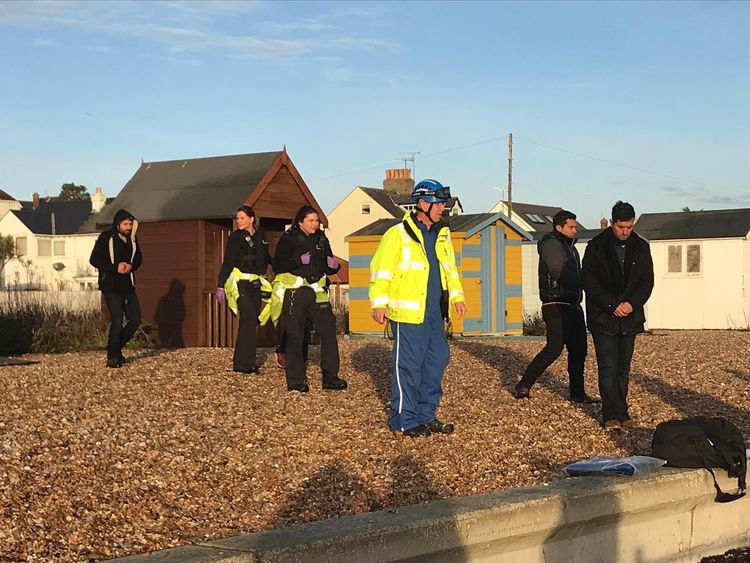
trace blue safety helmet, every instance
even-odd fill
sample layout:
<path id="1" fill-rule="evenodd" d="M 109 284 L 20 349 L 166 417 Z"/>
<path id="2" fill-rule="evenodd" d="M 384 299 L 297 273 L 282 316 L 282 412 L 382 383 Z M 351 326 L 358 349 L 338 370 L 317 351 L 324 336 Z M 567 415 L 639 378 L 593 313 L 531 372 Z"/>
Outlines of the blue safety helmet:
<path id="1" fill-rule="evenodd" d="M 415 204 L 420 198 L 429 203 L 445 203 L 450 199 L 451 195 L 449 186 L 444 186 L 439 182 L 433 179 L 424 179 L 417 183 L 414 187 L 411 195 L 411 199 Z"/>

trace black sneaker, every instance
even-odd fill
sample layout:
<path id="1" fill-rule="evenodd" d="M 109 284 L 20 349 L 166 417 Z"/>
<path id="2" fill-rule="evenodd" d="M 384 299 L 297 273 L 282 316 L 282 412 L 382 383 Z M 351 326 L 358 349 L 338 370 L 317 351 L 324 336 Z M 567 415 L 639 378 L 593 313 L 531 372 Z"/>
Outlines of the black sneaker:
<path id="1" fill-rule="evenodd" d="M 121 368 L 122 366 L 122 362 L 121 358 L 117 357 L 119 358 L 107 358 L 106 365 L 106 367 L 111 368 Z"/>
<path id="2" fill-rule="evenodd" d="M 290 385 L 287 387 L 288 391 L 295 391 L 301 393 L 308 393 L 309 391 L 309 385 L 306 383 L 301 383 L 303 384 Z"/>
<path id="3" fill-rule="evenodd" d="M 444 423 L 436 419 L 431 422 L 426 424 L 431 433 L 437 433 L 448 434 L 454 432 L 454 425 L 450 423 Z"/>
<path id="4" fill-rule="evenodd" d="M 596 404 L 601 402 L 601 400 L 590 396 L 586 394 L 582 395 L 584 396 L 578 397 L 571 397 L 570 401 L 574 403 L 581 404 Z"/>
<path id="5" fill-rule="evenodd" d="M 246 369 L 238 368 L 233 368 L 234 371 L 239 373 L 250 374 L 260 374 L 260 369 L 257 365 L 253 365 Z"/>
<path id="6" fill-rule="evenodd" d="M 426 424 L 422 424 L 415 427 L 407 429 L 403 431 L 403 435 L 411 438 L 431 436 L 431 431 Z"/>
<path id="7" fill-rule="evenodd" d="M 347 389 L 348 385 L 347 381 L 340 378 L 336 377 L 328 380 L 324 380 L 322 386 L 323 389 L 332 390 L 343 390 Z"/>

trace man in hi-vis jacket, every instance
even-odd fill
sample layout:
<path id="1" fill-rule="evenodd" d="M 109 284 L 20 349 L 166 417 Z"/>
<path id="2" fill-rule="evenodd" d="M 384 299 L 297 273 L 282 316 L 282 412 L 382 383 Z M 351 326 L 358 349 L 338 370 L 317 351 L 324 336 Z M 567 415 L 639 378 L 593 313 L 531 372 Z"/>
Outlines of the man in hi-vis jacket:
<path id="1" fill-rule="evenodd" d="M 449 188 L 434 180 L 423 180 L 414 186 L 411 197 L 417 208 L 405 216 L 402 222 L 390 228 L 383 236 L 371 263 L 369 295 L 373 318 L 381 324 L 388 320 L 392 326 L 394 340 L 391 372 L 392 414 L 389 423 L 390 428 L 412 438 L 453 432 L 453 425 L 436 419 L 436 413 L 442 393 L 442 378 L 449 361 L 449 347 L 446 339 L 444 322 L 453 306 L 461 319 L 465 313 L 464 295 L 457 269 L 448 225 L 443 216 L 446 202 L 451 198 Z"/>
<path id="2" fill-rule="evenodd" d="M 100 234 L 91 253 L 90 264 L 97 269 L 99 286 L 110 314 L 110 324 L 107 347 L 107 367 L 118 368 L 123 364 L 122 348 L 134 335 L 141 323 L 141 310 L 135 291 L 135 281 L 134 272 L 140 267 L 142 260 L 141 252 L 135 235 L 138 223 L 130 212 L 120 208 L 115 214 L 111 228 Z M 127 321 L 123 327 L 124 317 Z"/>

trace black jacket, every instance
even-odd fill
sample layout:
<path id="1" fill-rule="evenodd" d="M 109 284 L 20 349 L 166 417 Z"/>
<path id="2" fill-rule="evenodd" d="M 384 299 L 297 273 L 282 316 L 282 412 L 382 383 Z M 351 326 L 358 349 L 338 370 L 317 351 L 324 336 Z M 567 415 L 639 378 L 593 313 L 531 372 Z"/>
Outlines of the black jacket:
<path id="1" fill-rule="evenodd" d="M 654 283 L 653 265 L 649 244 L 634 231 L 625 243 L 624 271 L 621 267 L 615 246 L 617 241 L 610 227 L 589 241 L 583 259 L 582 279 L 586 297 L 587 324 L 591 333 L 614 336 L 625 335 L 633 335 L 643 331 L 645 319 L 644 306 L 651 294 Z M 633 307 L 633 312 L 625 317 L 617 317 L 612 314 L 619 304 L 626 301 Z"/>
<path id="2" fill-rule="evenodd" d="M 270 258 L 268 238 L 265 230 L 259 227 L 252 236 L 243 229 L 238 229 L 231 234 L 227 241 L 224 258 L 218 279 L 218 286 L 222 289 L 233 268 L 237 267 L 241 272 L 261 275 L 265 275 L 267 268 L 270 263 Z"/>
<path id="3" fill-rule="evenodd" d="M 582 300 L 582 291 L 580 258 L 577 250 L 574 245 L 576 239 L 569 239 L 555 229 L 543 237 L 538 244 L 538 251 L 540 258 L 538 270 L 540 298 L 543 303 L 566 303 L 578 306 Z"/>
<path id="4" fill-rule="evenodd" d="M 104 292 L 113 292 L 123 294 L 128 294 L 134 291 L 135 283 L 134 273 L 142 264 L 142 255 L 135 236 L 138 224 L 133 215 L 126 210 L 120 209 L 115 214 L 111 228 L 101 233 L 96 241 L 90 257 L 90 264 L 98 270 L 99 289 Z M 133 220 L 133 228 L 131 233 L 124 242 L 119 236 L 118 225 L 127 218 Z M 132 267 L 131 273 L 126 274 L 117 273 L 117 265 L 122 262 L 129 263 Z"/>
<path id="5" fill-rule="evenodd" d="M 303 277 L 309 283 L 315 283 L 324 275 L 333 275 L 340 269 L 340 265 L 334 269 L 329 268 L 327 264 L 327 257 L 333 257 L 329 241 L 321 229 L 311 235 L 307 235 L 298 226 L 294 225 L 283 234 L 276 248 L 272 262 L 273 269 L 276 274 L 289 273 Z M 302 264 L 300 257 L 308 252 L 312 255 L 309 265 Z"/>

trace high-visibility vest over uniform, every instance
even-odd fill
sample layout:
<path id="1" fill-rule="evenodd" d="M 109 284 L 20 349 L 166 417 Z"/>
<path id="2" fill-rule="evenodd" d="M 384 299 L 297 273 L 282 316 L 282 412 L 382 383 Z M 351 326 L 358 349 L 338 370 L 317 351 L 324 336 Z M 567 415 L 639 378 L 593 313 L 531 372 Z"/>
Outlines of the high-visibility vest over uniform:
<path id="1" fill-rule="evenodd" d="M 370 265 L 369 297 L 372 309 L 385 308 L 391 321 L 418 324 L 424 322 L 429 272 L 429 266 L 423 238 L 413 213 L 405 216 L 402 222 L 390 228 L 383 236 Z M 441 288 L 448 294 L 448 315 L 456 302 L 465 302 L 463 290 L 455 262 L 455 255 L 451 241 L 449 227 L 445 225 L 439 229 L 435 248 L 440 267 Z"/>

